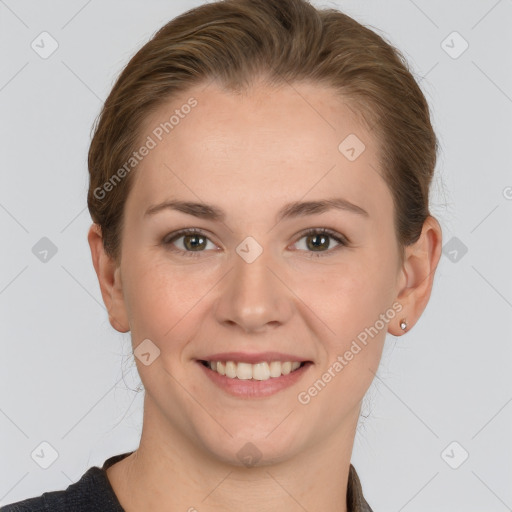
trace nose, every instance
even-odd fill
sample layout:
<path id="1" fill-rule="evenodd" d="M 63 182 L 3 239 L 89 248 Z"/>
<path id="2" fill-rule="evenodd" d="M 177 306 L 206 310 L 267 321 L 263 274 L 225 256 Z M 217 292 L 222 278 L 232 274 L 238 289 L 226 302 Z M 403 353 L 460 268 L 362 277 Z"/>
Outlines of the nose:
<path id="1" fill-rule="evenodd" d="M 233 267 L 222 281 L 222 286 L 215 310 L 217 321 L 227 326 L 236 326 L 245 333 L 264 332 L 284 324 L 290 319 L 293 311 L 293 294 L 287 286 L 283 268 L 273 261 L 270 254 L 264 250 L 254 261 L 248 262 L 236 252 L 233 257 Z"/>

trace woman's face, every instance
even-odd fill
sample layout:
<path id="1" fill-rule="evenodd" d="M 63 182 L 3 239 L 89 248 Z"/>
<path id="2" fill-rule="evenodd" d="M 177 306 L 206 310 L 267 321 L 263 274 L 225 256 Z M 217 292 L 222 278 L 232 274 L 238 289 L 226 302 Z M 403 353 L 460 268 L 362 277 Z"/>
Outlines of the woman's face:
<path id="1" fill-rule="evenodd" d="M 399 322 L 401 305 L 396 299 L 403 282 L 393 221 L 393 199 L 379 169 L 377 141 L 329 88 L 297 82 L 274 90 L 260 84 L 244 96 L 225 92 L 214 84 L 194 87 L 148 118 L 140 143 L 150 147 L 134 171 L 134 184 L 125 206 L 125 222 L 122 233 L 122 258 L 117 277 L 123 299 L 110 312 L 118 325 L 130 329 L 138 370 L 146 392 L 144 426 L 163 439 L 180 439 L 184 444 L 218 460 L 240 464 L 284 460 L 312 450 L 326 448 L 354 433 L 363 396 L 376 373 L 388 327 Z M 209 360 L 247 363 L 221 365 L 218 373 L 200 362 Z M 306 362 L 292 374 L 267 378 L 270 371 L 276 375 L 290 370 L 288 362 Z M 154 208 L 169 201 L 189 206 Z M 304 233 L 308 230 L 328 229 L 328 233 Z M 196 233 L 179 234 L 185 228 Z"/>

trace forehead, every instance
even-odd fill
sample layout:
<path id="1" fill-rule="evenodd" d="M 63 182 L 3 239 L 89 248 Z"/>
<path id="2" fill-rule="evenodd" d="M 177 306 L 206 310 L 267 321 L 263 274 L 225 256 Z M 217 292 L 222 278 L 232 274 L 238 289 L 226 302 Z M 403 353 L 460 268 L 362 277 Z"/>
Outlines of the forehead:
<path id="1" fill-rule="evenodd" d="M 154 146 L 137 167 L 134 185 L 129 200 L 140 208 L 176 196 L 217 203 L 229 193 L 231 204 L 236 196 L 244 204 L 281 203 L 286 200 L 311 199 L 333 195 L 334 188 L 367 210 L 372 210 L 372 196 L 387 194 L 388 207 L 391 196 L 379 172 L 377 140 L 362 125 L 355 114 L 333 89 L 309 83 L 286 84 L 278 87 L 258 85 L 241 94 L 226 91 L 214 82 L 195 86 L 164 104 L 148 117 L 141 131 L 140 141 L 153 140 Z"/>

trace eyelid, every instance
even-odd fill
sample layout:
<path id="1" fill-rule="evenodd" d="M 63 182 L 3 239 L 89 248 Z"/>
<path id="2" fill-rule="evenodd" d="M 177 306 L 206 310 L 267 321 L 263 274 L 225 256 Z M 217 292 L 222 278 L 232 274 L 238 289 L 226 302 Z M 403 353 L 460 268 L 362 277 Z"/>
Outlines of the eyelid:
<path id="1" fill-rule="evenodd" d="M 340 243 L 347 245 L 351 243 L 349 239 L 344 235 L 334 230 L 327 228 L 321 227 L 323 228 L 308 228 L 299 233 L 296 238 L 296 241 L 305 236 L 311 234 L 323 234 L 327 235 L 336 240 Z"/>
<path id="2" fill-rule="evenodd" d="M 352 247 L 349 239 L 344 235 L 334 230 L 327 228 L 308 228 L 297 235 L 294 245 L 300 240 L 306 236 L 311 235 L 325 235 L 334 240 L 337 244 L 336 246 L 323 251 L 315 251 L 301 250 L 306 258 L 310 259 L 315 258 L 321 258 L 328 257 L 336 253 L 342 249 Z"/>
<path id="3" fill-rule="evenodd" d="M 174 241 L 188 235 L 199 235 L 204 237 L 215 245 L 218 245 L 211 239 L 211 235 L 199 228 L 185 228 L 168 234 L 163 238 L 161 243 L 169 250 L 173 252 L 178 253 L 185 256 L 201 256 L 201 253 L 205 253 L 208 251 L 185 251 L 181 249 L 175 247 L 173 244 Z"/>
<path id="4" fill-rule="evenodd" d="M 185 228 L 169 233 L 163 238 L 162 243 L 170 243 L 171 241 L 181 237 L 185 235 L 201 235 L 207 238 L 211 241 L 211 235 L 207 232 L 199 228 Z"/>

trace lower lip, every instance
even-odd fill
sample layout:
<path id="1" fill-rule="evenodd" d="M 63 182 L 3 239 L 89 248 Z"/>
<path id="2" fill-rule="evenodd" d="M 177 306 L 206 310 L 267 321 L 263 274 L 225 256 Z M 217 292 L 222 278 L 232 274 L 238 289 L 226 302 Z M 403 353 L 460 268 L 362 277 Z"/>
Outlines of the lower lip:
<path id="1" fill-rule="evenodd" d="M 211 381 L 232 396 L 243 398 L 259 398 L 271 396 L 284 389 L 291 387 L 302 378 L 312 364 L 311 362 L 307 362 L 302 366 L 296 370 L 288 374 L 262 381 L 251 379 L 246 380 L 226 377 L 212 370 L 199 361 L 196 361 Z"/>

